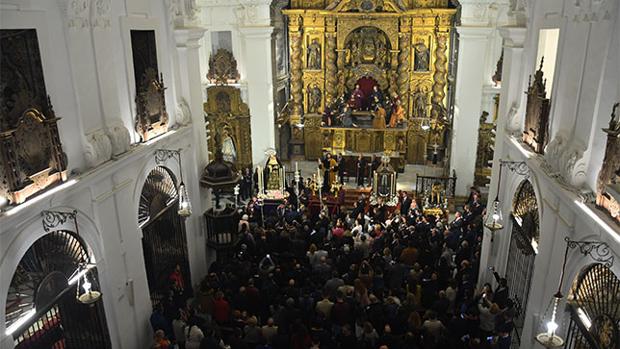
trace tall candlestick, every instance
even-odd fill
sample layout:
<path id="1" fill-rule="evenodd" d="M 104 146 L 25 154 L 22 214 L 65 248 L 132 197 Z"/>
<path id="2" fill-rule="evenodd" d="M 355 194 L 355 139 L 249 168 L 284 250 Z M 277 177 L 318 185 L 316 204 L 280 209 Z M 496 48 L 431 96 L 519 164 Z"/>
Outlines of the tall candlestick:
<path id="1" fill-rule="evenodd" d="M 259 194 L 263 192 L 263 172 L 260 165 L 259 167 L 258 165 L 257 170 L 258 184 L 258 188 Z"/>
<path id="2" fill-rule="evenodd" d="M 282 170 L 283 175 L 282 178 L 282 185 L 283 191 L 286 190 L 286 170 L 285 165 L 283 165 Z"/>

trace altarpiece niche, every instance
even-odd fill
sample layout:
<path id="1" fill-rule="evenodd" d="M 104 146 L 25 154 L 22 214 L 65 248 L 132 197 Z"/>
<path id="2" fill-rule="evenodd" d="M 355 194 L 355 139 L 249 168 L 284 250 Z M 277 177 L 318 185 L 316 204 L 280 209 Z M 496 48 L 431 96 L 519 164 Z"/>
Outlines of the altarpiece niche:
<path id="1" fill-rule="evenodd" d="M 62 149 L 57 124 L 60 119 L 56 117 L 46 90 L 36 29 L 4 30 L 0 31 L 0 194 L 14 204 L 22 203 L 30 196 L 55 183 L 66 180 L 67 159 Z"/>
<path id="2" fill-rule="evenodd" d="M 165 87 L 162 74 L 158 71 L 156 40 L 154 30 L 131 30 L 131 40 L 136 91 L 136 118 L 135 127 L 143 142 L 167 132 L 169 117 L 166 110 L 165 99 Z"/>
<path id="3" fill-rule="evenodd" d="M 448 66 L 451 49 L 451 32 L 456 11 L 447 0 L 421 1 L 377 0 L 292 0 L 290 9 L 282 11 L 288 17 L 291 89 L 290 114 L 290 125 L 304 124 L 303 131 L 292 136 L 305 144 L 304 152 L 307 159 L 317 159 L 325 149 L 335 153 L 346 152 L 354 155 L 388 150 L 403 163 L 426 163 L 432 153 L 438 153 L 442 157 L 449 141 L 448 90 Z M 422 125 L 433 125 L 423 130 Z"/>
<path id="4" fill-rule="evenodd" d="M 252 166 L 252 149 L 250 119 L 250 114 L 248 106 L 243 101 L 239 89 L 232 86 L 212 86 L 207 88 L 207 101 L 204 105 L 205 117 L 208 122 L 208 129 L 211 136 L 208 141 L 208 146 L 211 153 L 215 154 L 216 149 L 221 149 L 223 159 L 233 164 L 238 169 Z"/>

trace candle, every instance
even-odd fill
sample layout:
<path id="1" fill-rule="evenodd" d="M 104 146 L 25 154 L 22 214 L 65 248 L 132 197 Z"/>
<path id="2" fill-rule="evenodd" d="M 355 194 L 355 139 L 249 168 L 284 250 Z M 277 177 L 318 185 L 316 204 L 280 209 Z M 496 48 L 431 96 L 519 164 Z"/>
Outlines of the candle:
<path id="1" fill-rule="evenodd" d="M 259 167 L 258 165 L 257 169 L 258 185 L 258 189 L 259 193 L 262 193 L 263 189 L 263 172 L 260 165 Z"/>
<path id="2" fill-rule="evenodd" d="M 295 171 L 297 174 L 298 170 L 298 163 L 296 160 L 295 165 Z"/>
<path id="3" fill-rule="evenodd" d="M 283 173 L 282 180 L 282 187 L 284 191 L 286 188 L 286 169 L 284 165 L 283 164 L 282 173 Z"/>

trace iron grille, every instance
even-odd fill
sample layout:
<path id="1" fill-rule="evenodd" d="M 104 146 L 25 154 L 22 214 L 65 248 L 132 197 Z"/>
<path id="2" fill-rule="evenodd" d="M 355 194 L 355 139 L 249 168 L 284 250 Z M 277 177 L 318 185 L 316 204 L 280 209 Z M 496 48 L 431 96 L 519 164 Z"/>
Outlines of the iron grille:
<path id="1" fill-rule="evenodd" d="M 80 349 L 85 348 L 102 349 L 111 348 L 102 301 L 87 306 L 76 300 L 76 284 L 68 285 L 68 279 L 81 263 L 90 261 L 88 250 L 79 237 L 68 231 L 54 231 L 37 240 L 28 250 L 19 263 L 12 280 L 7 297 L 6 314 L 6 323 L 7 327 L 30 311 L 37 311 L 30 320 L 18 328 L 13 334 L 15 347 L 19 349 L 32 348 L 57 348 Z M 89 273 L 89 280 L 95 288 L 100 289 L 95 267 Z"/>
<path id="2" fill-rule="evenodd" d="M 151 220 L 155 218 L 175 202 L 178 197 L 178 193 L 174 176 L 168 169 L 162 166 L 156 166 L 149 174 L 143 186 L 139 203 L 138 222 L 141 227 L 146 224 Z"/>
<path id="3" fill-rule="evenodd" d="M 584 270 L 573 285 L 569 298 L 570 321 L 565 348 L 572 349 L 590 348 L 595 349 L 620 349 L 619 329 L 620 317 L 620 281 L 609 268 L 602 264 L 594 264 Z"/>
<path id="4" fill-rule="evenodd" d="M 538 205 L 535 192 L 533 187 L 529 180 L 525 180 L 519 185 L 513 201 L 513 208 L 511 216 L 512 224 L 511 238 L 506 273 L 510 295 L 515 305 L 516 315 L 514 320 L 515 334 L 513 342 L 513 347 L 518 347 L 520 342 L 520 335 L 522 331 L 525 318 L 525 314 L 531 283 L 534 267 L 536 252 L 532 246 L 532 241 L 538 241 L 539 237 L 539 224 Z"/>
<path id="5" fill-rule="evenodd" d="M 77 236 L 67 231 L 55 231 L 44 236 L 35 242 L 27 251 L 18 265 L 12 280 L 7 297 L 6 312 L 6 323 L 7 327 L 23 315 L 35 307 L 35 295 L 37 288 L 43 279 L 52 272 L 60 272 L 68 279 L 73 272 L 77 269 L 80 262 L 89 261 L 88 252 Z M 43 307 L 48 304 L 39 304 Z"/>
<path id="6" fill-rule="evenodd" d="M 185 227 L 177 211 L 178 193 L 176 188 L 175 179 L 170 171 L 164 167 L 158 166 L 150 172 L 145 182 L 141 196 L 139 210 L 139 220 L 143 235 L 142 243 L 148 284 L 153 305 L 158 304 L 170 288 L 169 276 L 178 264 L 184 277 L 186 291 L 191 291 L 191 284 Z"/>

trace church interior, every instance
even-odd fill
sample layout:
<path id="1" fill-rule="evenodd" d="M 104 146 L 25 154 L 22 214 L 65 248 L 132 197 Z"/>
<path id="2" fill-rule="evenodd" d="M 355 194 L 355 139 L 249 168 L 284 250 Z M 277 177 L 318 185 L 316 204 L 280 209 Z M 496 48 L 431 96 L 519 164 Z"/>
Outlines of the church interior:
<path id="1" fill-rule="evenodd" d="M 0 349 L 434 349 L 515 348 L 619 349 L 620 337 L 620 0 L 0 0 L 0 320 Z"/>

